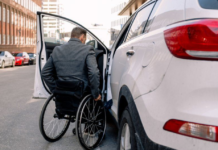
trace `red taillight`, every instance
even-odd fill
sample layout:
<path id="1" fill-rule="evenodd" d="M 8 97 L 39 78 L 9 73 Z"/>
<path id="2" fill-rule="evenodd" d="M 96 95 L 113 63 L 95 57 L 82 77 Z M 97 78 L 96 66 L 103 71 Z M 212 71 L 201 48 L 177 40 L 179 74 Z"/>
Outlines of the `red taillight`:
<path id="1" fill-rule="evenodd" d="M 205 20 L 190 21 L 192 22 L 183 23 L 183 25 L 166 30 L 164 33 L 166 43 L 171 53 L 175 56 L 179 58 L 190 59 L 214 60 L 218 60 L 218 19 L 203 19 Z"/>
<path id="2" fill-rule="evenodd" d="M 178 120 L 169 120 L 164 126 L 164 130 L 170 131 L 175 133 L 191 137 L 206 140 L 216 142 L 218 142 L 218 128 L 217 126 L 213 126 L 200 124 L 189 122 L 182 121 Z"/>

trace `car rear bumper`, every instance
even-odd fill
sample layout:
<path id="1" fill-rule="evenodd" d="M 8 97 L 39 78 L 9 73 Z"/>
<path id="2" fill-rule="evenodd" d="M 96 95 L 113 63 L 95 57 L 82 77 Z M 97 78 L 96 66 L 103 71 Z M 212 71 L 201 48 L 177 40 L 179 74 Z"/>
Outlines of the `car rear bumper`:
<path id="1" fill-rule="evenodd" d="M 218 143 L 202 140 L 181 135 L 167 131 L 163 129 L 165 123 L 171 119 L 175 119 L 180 120 L 202 124 L 218 126 L 218 62 L 206 61 L 202 61 L 186 60 L 174 58 L 171 62 L 164 79 L 159 88 L 152 92 L 141 96 L 134 100 L 139 113 L 145 131 L 150 139 L 154 142 L 161 145 L 175 149 L 196 150 L 214 150 L 218 149 Z"/>

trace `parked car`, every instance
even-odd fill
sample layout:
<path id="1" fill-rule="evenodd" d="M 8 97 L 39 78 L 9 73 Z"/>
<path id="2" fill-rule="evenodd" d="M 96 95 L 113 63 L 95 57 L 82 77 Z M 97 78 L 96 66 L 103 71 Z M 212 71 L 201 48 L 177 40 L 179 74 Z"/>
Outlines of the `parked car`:
<path id="1" fill-rule="evenodd" d="M 29 64 L 36 64 L 36 54 L 32 53 L 28 53 L 29 57 Z"/>
<path id="2" fill-rule="evenodd" d="M 21 52 L 23 53 L 16 53 L 12 54 L 15 56 L 15 64 L 16 66 L 29 65 L 29 55 L 25 52 Z"/>
<path id="3" fill-rule="evenodd" d="M 123 27 L 110 52 L 106 47 L 98 38 L 87 29 L 87 32 L 95 39 L 97 43 L 95 47 L 96 50 L 97 60 L 101 75 L 101 82 L 102 100 L 107 101 L 113 100 L 113 104 L 110 111 L 116 120 L 119 127 L 118 141 L 118 150 L 129 149 L 133 150 L 140 149 L 147 149 L 168 150 L 172 149 L 189 150 L 218 150 L 218 144 L 218 83 L 218 21 L 217 17 L 218 9 L 218 1 L 214 0 L 150 0 L 142 5 L 130 18 Z M 70 21 L 69 19 L 51 14 L 37 12 L 38 24 L 38 32 L 37 41 L 42 41 L 38 43 L 37 51 L 39 54 L 39 58 L 36 63 L 37 70 L 35 78 L 34 97 L 46 97 L 51 94 L 41 78 L 40 72 L 52 52 L 53 48 L 60 44 L 53 42 L 52 44 L 43 37 L 43 19 L 52 18 L 57 18 L 66 22 Z M 85 28 L 74 21 L 71 21 L 72 24 Z M 98 51 L 102 51 L 102 53 L 97 53 Z"/>
<path id="4" fill-rule="evenodd" d="M 4 67 L 9 66 L 14 67 L 15 65 L 15 59 L 10 52 L 6 51 L 0 51 L 0 67 L 2 68 L 6 68 Z"/>

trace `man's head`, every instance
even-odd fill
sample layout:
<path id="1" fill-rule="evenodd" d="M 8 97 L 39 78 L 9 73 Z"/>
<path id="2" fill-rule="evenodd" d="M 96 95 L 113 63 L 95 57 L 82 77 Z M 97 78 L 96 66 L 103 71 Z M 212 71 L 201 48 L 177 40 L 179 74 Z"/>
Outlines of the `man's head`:
<path id="1" fill-rule="evenodd" d="M 86 34 L 87 34 L 86 30 L 83 29 L 79 27 L 75 27 L 72 31 L 71 34 L 71 38 L 78 38 L 84 45 L 86 41 Z"/>

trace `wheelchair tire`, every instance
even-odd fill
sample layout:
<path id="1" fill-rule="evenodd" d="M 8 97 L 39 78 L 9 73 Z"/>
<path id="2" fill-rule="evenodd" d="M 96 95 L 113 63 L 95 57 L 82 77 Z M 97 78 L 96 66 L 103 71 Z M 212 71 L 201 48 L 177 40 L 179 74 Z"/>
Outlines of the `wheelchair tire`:
<path id="1" fill-rule="evenodd" d="M 42 135 L 45 139 L 46 140 L 50 142 L 54 142 L 59 140 L 66 132 L 69 127 L 70 123 L 70 116 L 64 115 L 65 119 L 63 118 L 60 119 L 57 114 L 55 108 L 56 108 L 55 105 L 54 97 L 52 94 L 47 100 L 44 105 L 41 112 L 39 120 L 39 125 L 40 131 Z M 50 121 L 47 121 L 48 120 Z M 51 130 L 48 130 L 49 129 Z"/>
<path id="2" fill-rule="evenodd" d="M 76 134 L 80 143 L 85 149 L 90 150 L 95 148 L 99 146 L 99 145 L 102 141 L 104 137 L 106 128 L 106 112 L 102 101 L 100 101 L 96 102 L 91 95 L 87 95 L 81 102 L 77 112 L 76 121 Z"/>

